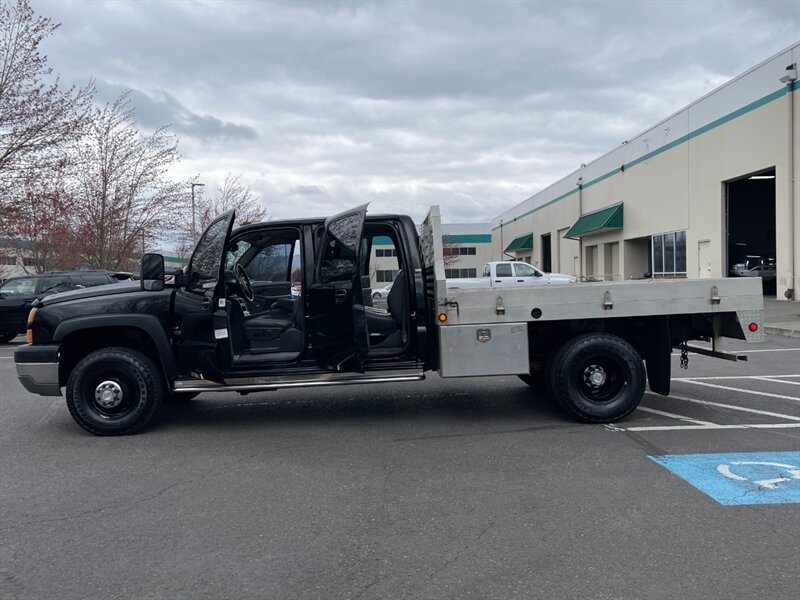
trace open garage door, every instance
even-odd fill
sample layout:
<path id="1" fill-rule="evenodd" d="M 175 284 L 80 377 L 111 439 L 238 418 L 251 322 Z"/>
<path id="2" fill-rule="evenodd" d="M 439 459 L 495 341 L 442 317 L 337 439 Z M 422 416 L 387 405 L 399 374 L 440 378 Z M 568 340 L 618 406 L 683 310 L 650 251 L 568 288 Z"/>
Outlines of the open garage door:
<path id="1" fill-rule="evenodd" d="M 762 277 L 765 294 L 774 295 L 776 291 L 776 243 L 775 168 L 726 183 L 727 249 L 727 275 L 734 277 Z"/>

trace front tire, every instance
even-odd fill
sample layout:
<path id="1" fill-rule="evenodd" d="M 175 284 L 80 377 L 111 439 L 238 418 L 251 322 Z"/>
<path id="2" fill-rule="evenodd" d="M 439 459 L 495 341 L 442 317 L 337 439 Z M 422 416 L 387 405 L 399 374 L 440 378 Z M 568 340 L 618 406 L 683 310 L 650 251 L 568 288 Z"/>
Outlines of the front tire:
<path id="1" fill-rule="evenodd" d="M 0 331 L 0 344 L 7 343 L 14 339 L 17 335 L 17 333 L 12 331 Z"/>
<path id="2" fill-rule="evenodd" d="M 91 353 L 78 362 L 67 381 L 66 392 L 67 406 L 74 420 L 87 431 L 96 435 L 126 435 L 138 432 L 148 424 L 161 404 L 164 396 L 164 385 L 158 369 L 150 359 L 138 351 L 122 347 L 101 349 Z"/>
<path id="3" fill-rule="evenodd" d="M 633 346 L 622 338 L 610 334 L 590 333 L 578 336 L 566 342 L 554 355 L 550 376 L 550 384 L 555 399 L 562 408 L 582 421 L 596 423 L 606 423 L 620 420 L 632 412 L 639 405 L 644 393 L 646 376 L 642 358 Z"/>

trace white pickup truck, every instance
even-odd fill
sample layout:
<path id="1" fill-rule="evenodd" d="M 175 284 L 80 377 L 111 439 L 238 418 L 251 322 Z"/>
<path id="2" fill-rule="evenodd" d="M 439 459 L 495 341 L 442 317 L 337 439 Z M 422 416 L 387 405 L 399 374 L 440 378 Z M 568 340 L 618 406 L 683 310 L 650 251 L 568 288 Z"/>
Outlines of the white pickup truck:
<path id="1" fill-rule="evenodd" d="M 575 283 L 577 279 L 573 276 L 559 273 L 546 273 L 527 263 L 516 261 L 494 261 L 485 263 L 482 277 L 478 278 L 447 279 L 447 288 L 455 289 L 478 288 L 519 287 L 553 284 Z"/>

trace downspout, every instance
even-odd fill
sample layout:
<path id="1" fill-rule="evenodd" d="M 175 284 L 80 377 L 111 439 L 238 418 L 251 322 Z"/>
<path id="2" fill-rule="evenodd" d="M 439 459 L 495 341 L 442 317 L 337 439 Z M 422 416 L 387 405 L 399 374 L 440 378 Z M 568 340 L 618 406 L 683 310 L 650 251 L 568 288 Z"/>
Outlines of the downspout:
<path id="1" fill-rule="evenodd" d="M 500 257 L 502 260 L 504 253 L 504 248 L 505 248 L 504 244 L 503 235 L 503 220 L 501 217 L 500 224 L 500 238 L 501 242 L 500 251 Z"/>
<path id="2" fill-rule="evenodd" d="M 579 280 L 583 280 L 584 274 L 584 261 L 582 237 L 581 235 L 578 239 L 579 245 L 579 272 L 578 274 Z M 582 200 L 583 178 L 584 177 L 580 176 L 577 183 L 578 189 L 579 217 L 583 216 L 583 204 Z"/>
<path id="3" fill-rule="evenodd" d="M 800 279 L 797 272 L 800 267 L 800 258 L 798 254 L 799 249 L 797 239 L 800 234 L 800 208 L 795 192 L 795 127 L 794 88 L 797 77 L 797 63 L 793 63 L 786 68 L 786 75 L 779 80 L 787 84 L 787 90 L 789 131 L 788 138 L 788 180 L 790 236 L 790 276 L 787 289 L 784 293 L 787 300 L 797 300 L 797 286 Z"/>

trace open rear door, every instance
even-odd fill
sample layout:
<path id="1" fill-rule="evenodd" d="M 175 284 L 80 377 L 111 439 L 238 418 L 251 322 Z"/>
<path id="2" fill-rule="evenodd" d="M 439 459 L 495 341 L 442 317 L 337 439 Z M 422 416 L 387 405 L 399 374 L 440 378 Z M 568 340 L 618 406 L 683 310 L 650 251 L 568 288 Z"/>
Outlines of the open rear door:
<path id="1" fill-rule="evenodd" d="M 325 222 L 324 230 L 318 240 L 313 281 L 306 295 L 309 330 L 313 350 L 317 359 L 324 368 L 340 371 L 360 371 L 367 354 L 369 342 L 363 301 L 360 269 L 363 250 L 362 238 L 367 208 L 366 204 L 329 217 Z"/>

